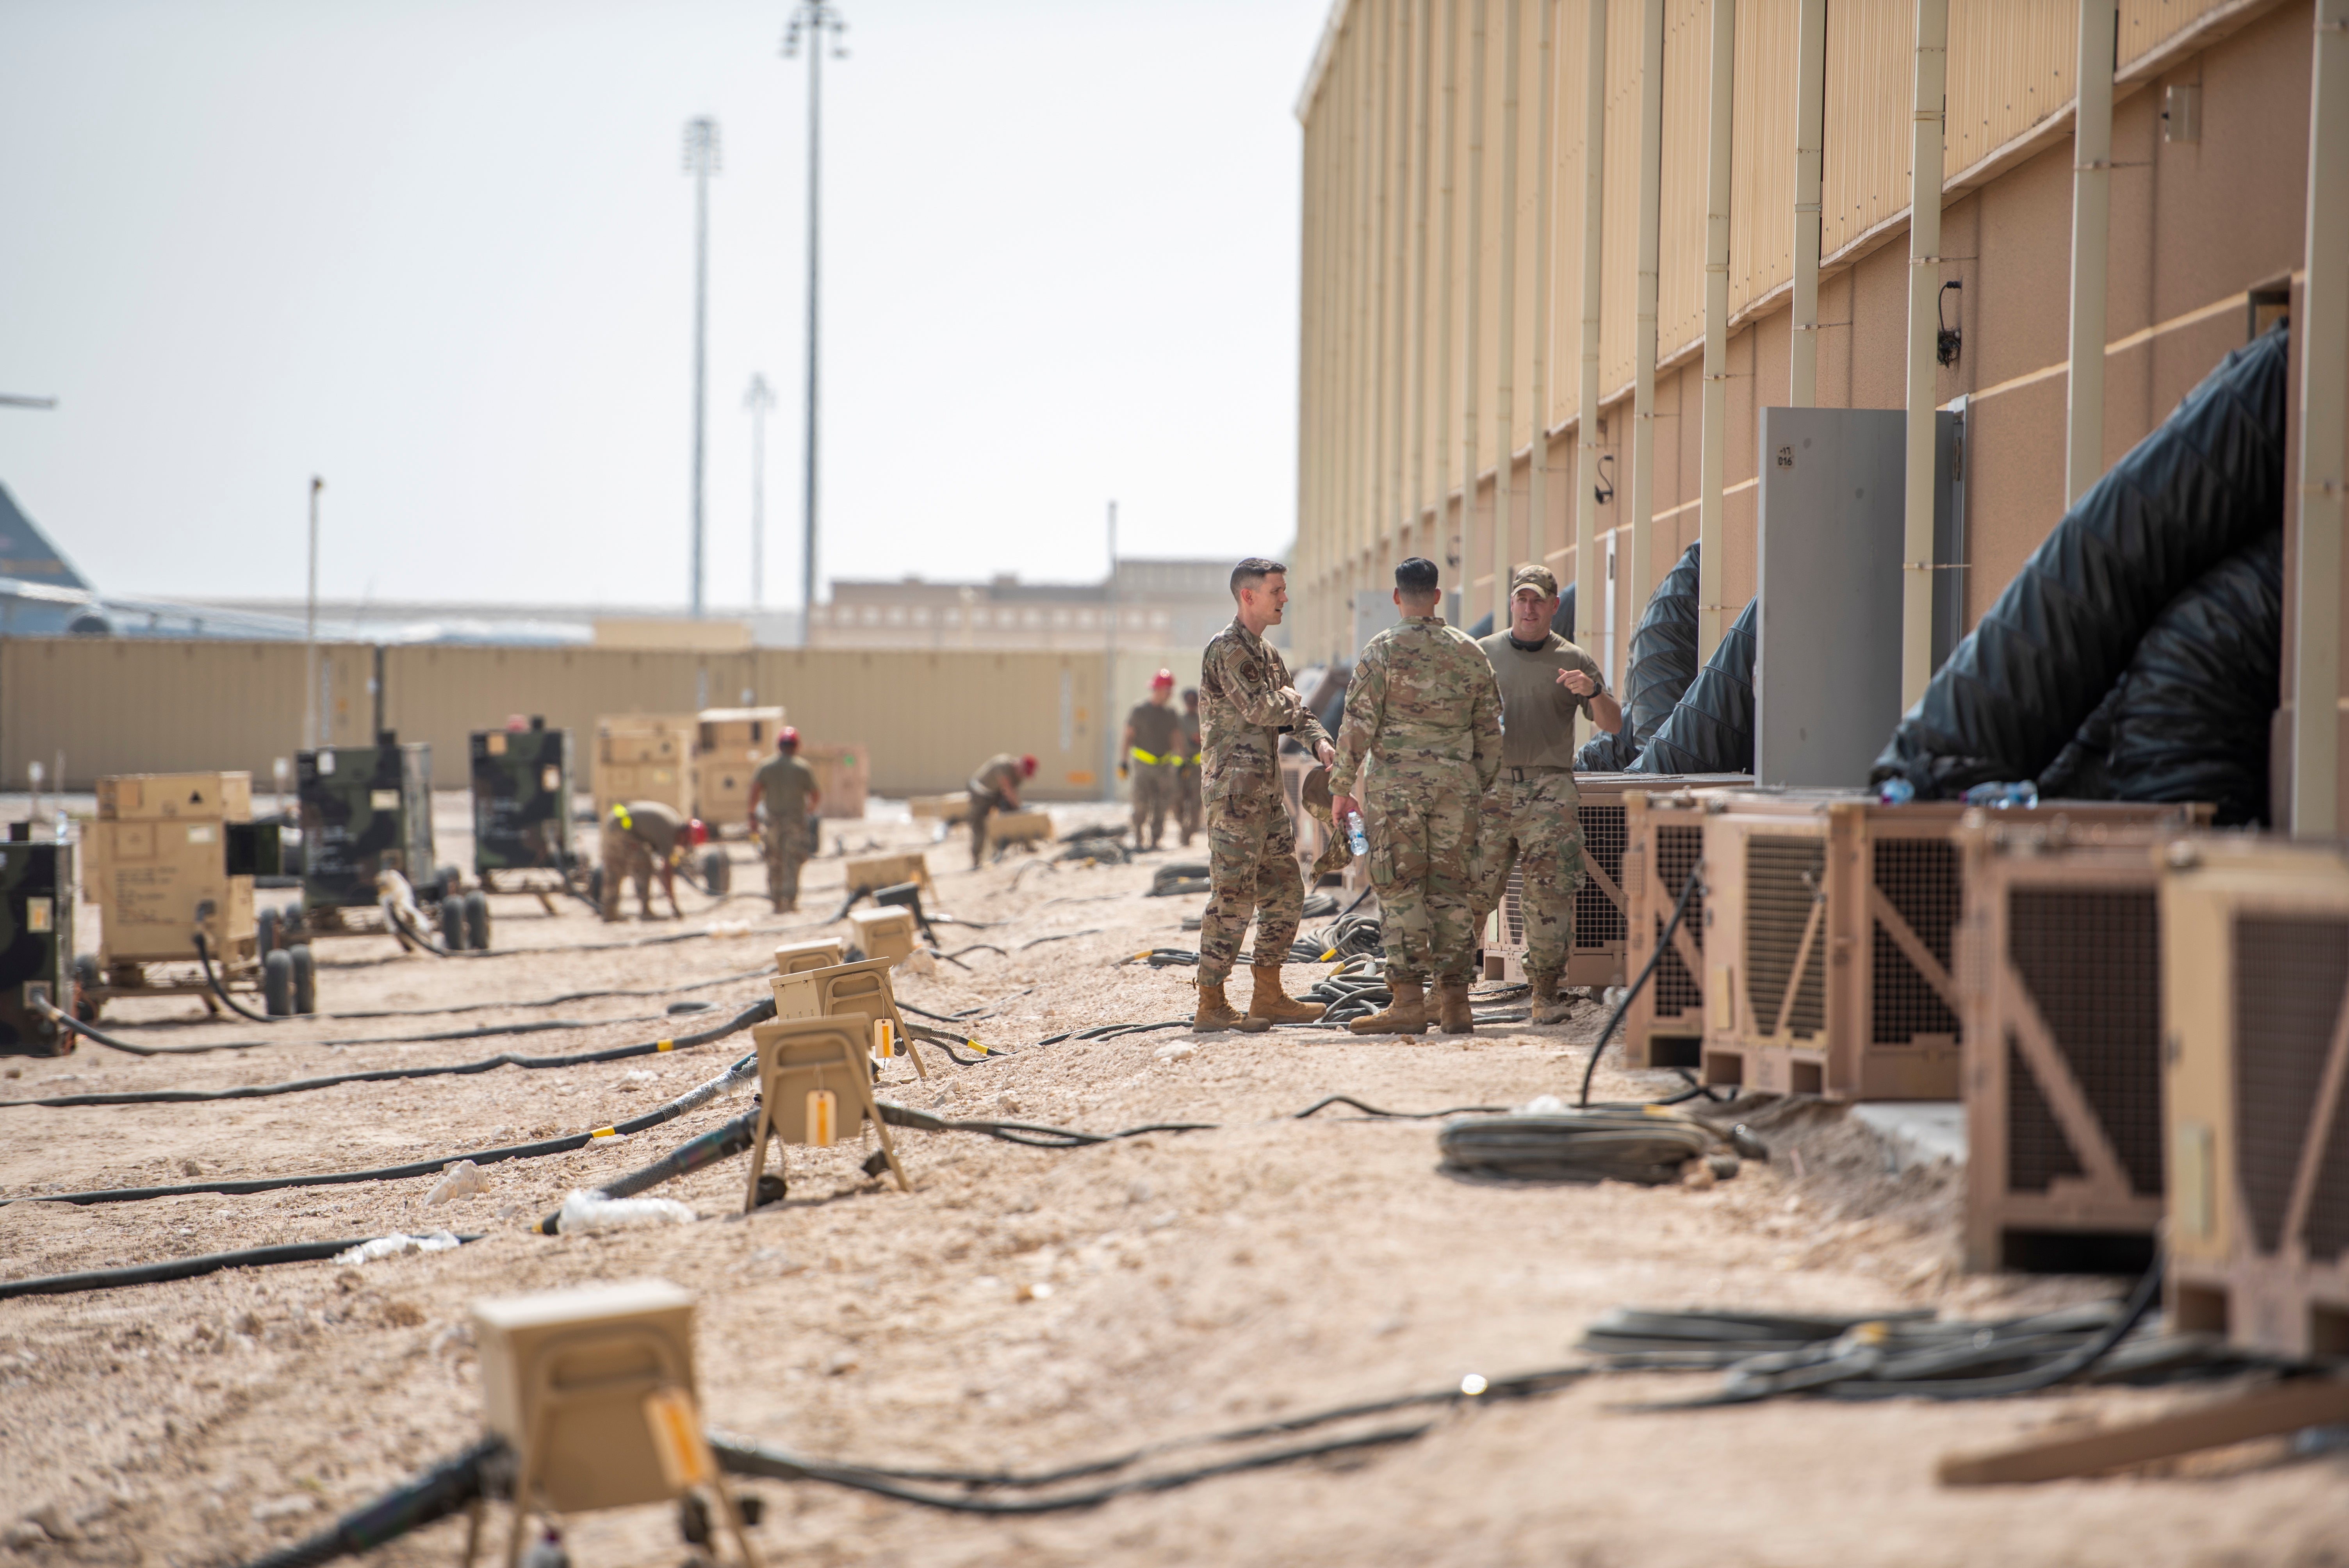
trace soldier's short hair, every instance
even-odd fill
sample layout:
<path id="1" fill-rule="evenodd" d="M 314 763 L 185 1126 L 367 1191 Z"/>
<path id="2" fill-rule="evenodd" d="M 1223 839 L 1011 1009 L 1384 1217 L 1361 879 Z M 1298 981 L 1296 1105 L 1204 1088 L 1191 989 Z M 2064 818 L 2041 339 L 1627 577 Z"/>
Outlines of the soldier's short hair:
<path id="1" fill-rule="evenodd" d="M 1233 571 L 1230 581 L 1231 591 L 1236 600 L 1243 587 L 1254 587 L 1259 585 L 1265 577 L 1275 573 L 1286 574 L 1288 568 L 1282 563 L 1267 558 L 1250 557 L 1240 562 Z"/>
<path id="2" fill-rule="evenodd" d="M 1423 557 L 1414 556 L 1404 560 L 1396 566 L 1394 576 L 1396 588 L 1408 598 L 1423 599 L 1433 595 L 1438 591 L 1438 569 L 1432 561 Z"/>

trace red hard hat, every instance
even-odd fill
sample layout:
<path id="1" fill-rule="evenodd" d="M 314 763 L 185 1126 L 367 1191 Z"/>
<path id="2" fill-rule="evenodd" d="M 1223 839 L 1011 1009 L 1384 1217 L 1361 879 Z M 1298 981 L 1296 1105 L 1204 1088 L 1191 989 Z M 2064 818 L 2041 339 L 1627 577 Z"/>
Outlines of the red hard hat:
<path id="1" fill-rule="evenodd" d="M 1156 672 L 1151 682 L 1153 689 L 1165 688 L 1170 689 L 1175 686 L 1175 677 L 1170 669 L 1163 667 Z"/>
<path id="2" fill-rule="evenodd" d="M 801 737 L 795 727 L 786 726 L 778 733 L 778 748 L 796 748 L 800 743 Z"/>
<path id="3" fill-rule="evenodd" d="M 1031 777 L 1035 774 L 1038 766 L 1037 759 L 1033 755 L 1024 755 L 1020 759 L 1023 777 Z"/>

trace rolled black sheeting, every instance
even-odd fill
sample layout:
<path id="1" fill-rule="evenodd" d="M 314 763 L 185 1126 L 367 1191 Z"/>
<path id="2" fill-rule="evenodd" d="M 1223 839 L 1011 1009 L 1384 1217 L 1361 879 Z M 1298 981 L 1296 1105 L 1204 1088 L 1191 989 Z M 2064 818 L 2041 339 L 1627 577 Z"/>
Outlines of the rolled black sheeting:
<path id="1" fill-rule="evenodd" d="M 1626 771 L 1674 708 L 1697 674 L 1696 648 L 1700 544 L 1692 542 L 1652 592 L 1630 639 L 1628 671 L 1622 694 L 1623 728 L 1614 734 L 1599 733 L 1580 750 L 1575 766 L 1581 771 Z"/>
<path id="2" fill-rule="evenodd" d="M 1626 771 L 1649 774 L 1749 773 L 1753 771 L 1754 703 L 1753 684 L 1758 600 L 1750 600 L 1695 679 Z"/>
<path id="3" fill-rule="evenodd" d="M 2227 357 L 2170 415 L 2070 509 L 1935 676 L 1920 701 L 1904 716 L 1871 771 L 1871 781 L 1904 777 L 1922 798 L 1950 798 L 1978 783 L 2037 778 L 2080 729 L 2125 669 L 2141 637 L 2166 605 L 2230 554 L 2282 523 L 2287 336 L 2282 325 Z"/>
<path id="4" fill-rule="evenodd" d="M 2282 615 L 2282 534 L 2277 528 L 2222 561 L 2162 610 L 2139 643 L 2119 681 L 2039 780 L 2042 796 L 2168 802 L 2209 801 L 2220 826 L 2264 823 L 2269 816 L 2270 730 L 2280 696 Z"/>

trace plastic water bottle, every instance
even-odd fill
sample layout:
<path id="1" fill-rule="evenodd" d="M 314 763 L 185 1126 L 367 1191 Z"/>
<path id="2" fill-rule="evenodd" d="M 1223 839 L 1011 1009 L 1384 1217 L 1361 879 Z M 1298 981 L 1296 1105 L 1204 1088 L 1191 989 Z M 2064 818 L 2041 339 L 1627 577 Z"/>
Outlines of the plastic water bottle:
<path id="1" fill-rule="evenodd" d="M 1899 806 L 1907 804 L 1913 800 L 1916 793 L 1914 786 L 1904 778 L 1895 776 L 1883 780 L 1878 790 L 1879 803 L 1888 806 Z"/>
<path id="2" fill-rule="evenodd" d="M 1367 856 L 1369 847 L 1361 816 L 1359 812 L 1349 813 L 1346 825 L 1349 844 L 1352 853 L 1357 857 Z"/>
<path id="3" fill-rule="evenodd" d="M 2038 794 L 2034 781 L 2027 780 L 1983 783 L 1969 789 L 1961 798 L 1967 806 L 2003 810 L 2016 807 L 2032 808 L 2038 804 Z"/>

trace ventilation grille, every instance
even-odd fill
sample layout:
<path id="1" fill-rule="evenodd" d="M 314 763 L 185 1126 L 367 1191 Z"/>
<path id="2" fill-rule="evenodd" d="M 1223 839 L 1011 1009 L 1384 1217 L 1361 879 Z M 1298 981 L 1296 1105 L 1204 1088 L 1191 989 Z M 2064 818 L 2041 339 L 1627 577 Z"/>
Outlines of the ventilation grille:
<path id="1" fill-rule="evenodd" d="M 2240 917 L 2235 923 L 2234 1075 L 2238 1178 L 2260 1252 L 2277 1250 L 2324 1064 L 2349 980 L 2349 921 Z M 2322 1165 L 2306 1234 L 2313 1262 L 2336 1257 L 2349 1241 L 2349 1138 L 2342 1108 L 2336 1107 L 2326 1158 Z"/>
<path id="2" fill-rule="evenodd" d="M 2160 1087 L 2159 940 L 2158 896 L 2152 889 L 2017 888 L 2007 899 L 2008 962 L 2023 984 L 2137 1194 L 2159 1198 L 2164 1190 Z M 2010 1072 L 2028 1072 L 2026 1061 L 2010 1051 Z"/>
<path id="3" fill-rule="evenodd" d="M 1626 837 L 1626 811 L 1619 800 L 1583 801 L 1578 806 L 1578 821 L 1586 860 L 1603 870 L 1615 885 L 1620 888 Z M 1578 952 L 1619 948 L 1629 934 L 1622 913 L 1593 877 L 1585 876 L 1575 898 L 1573 948 Z"/>
<path id="4" fill-rule="evenodd" d="M 1669 1017 L 1702 1009 L 1702 988 L 1680 957 L 1677 943 L 1664 944 L 1663 934 L 1669 920 L 1669 909 L 1653 915 L 1653 939 L 1663 948 L 1653 976 L 1655 1015 Z M 1702 833 L 1701 827 L 1660 824 L 1653 829 L 1657 887 L 1665 900 L 1676 904 L 1681 890 L 1702 855 Z M 1703 934 L 1703 894 L 1701 888 L 1692 894 L 1681 928 L 1701 953 Z"/>
<path id="5" fill-rule="evenodd" d="M 1754 835 L 1746 844 L 1746 948 L 1747 992 L 1756 1030 L 1765 1034 L 1775 1027 L 1814 903 L 1813 886 L 1824 887 L 1826 844 L 1823 839 Z M 1822 922 L 1805 965 L 1786 1027 L 1793 1036 L 1816 1036 L 1825 1029 L 1826 934 Z"/>
<path id="6" fill-rule="evenodd" d="M 2045 1191 L 2056 1177 L 2084 1175 L 2083 1168 L 2032 1073 L 2013 1035 L 2007 1036 L 2007 1129 L 2008 1189 L 2016 1191 Z"/>
<path id="7" fill-rule="evenodd" d="M 1521 869 L 1513 867 L 1507 880 L 1500 906 L 1500 941 L 1503 945 L 1522 951 L 1525 946 L 1525 921 L 1522 899 L 1523 877 Z"/>
<path id="8" fill-rule="evenodd" d="M 1951 934 L 1962 910 L 1962 890 L 1957 849 L 1946 837 L 1882 837 L 1873 842 L 1873 874 L 1876 886 L 1947 972 L 1952 964 Z M 1880 923 L 1871 921 L 1873 963 L 1871 992 L 1872 1042 L 1878 1045 L 1906 1045 L 1920 1035 L 1956 1041 L 1962 1036 L 1960 1021 Z"/>

